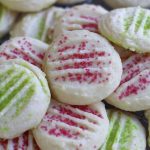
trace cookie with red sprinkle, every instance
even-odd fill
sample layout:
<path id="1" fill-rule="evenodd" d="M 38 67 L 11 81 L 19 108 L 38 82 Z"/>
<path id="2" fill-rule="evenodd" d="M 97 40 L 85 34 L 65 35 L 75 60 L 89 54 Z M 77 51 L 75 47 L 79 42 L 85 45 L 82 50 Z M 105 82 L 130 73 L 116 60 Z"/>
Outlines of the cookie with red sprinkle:
<path id="1" fill-rule="evenodd" d="M 123 63 L 123 73 L 121 82 L 119 86 L 114 93 L 107 98 L 107 102 L 121 109 L 129 111 L 138 111 L 145 110 L 150 108 L 150 65 L 150 55 L 148 54 L 136 54 L 132 56 Z"/>
<path id="2" fill-rule="evenodd" d="M 106 138 L 108 131 L 109 123 L 106 112 L 104 104 L 101 102 L 87 106 L 76 106 L 68 105 L 57 102 L 53 100 L 47 112 L 39 126 L 35 129 L 33 130 L 33 134 L 41 150 L 47 150 L 51 147 L 55 150 L 95 150 L 99 149 L 104 142 Z"/>
<path id="3" fill-rule="evenodd" d="M 17 137 L 13 139 L 7 140 L 2 140 L 1 138 L 0 143 L 0 150 L 40 150 L 33 137 L 32 133 L 29 131 L 28 131 L 24 133 L 18 137 Z"/>
<path id="4" fill-rule="evenodd" d="M 59 101 L 73 105 L 85 105 L 100 101 L 109 96 L 117 87 L 120 83 L 122 72 L 122 64 L 120 58 L 118 54 L 107 40 L 99 35 L 85 30 L 77 30 L 75 31 L 69 31 L 62 34 L 53 42 L 49 50 L 46 55 L 45 71 L 47 75 L 53 95 Z"/>
<path id="5" fill-rule="evenodd" d="M 80 5 L 73 7 L 67 11 L 65 13 L 56 23 L 56 26 L 54 32 L 55 37 L 64 31 L 81 30 L 88 30 L 92 32 L 98 33 L 98 20 L 100 16 L 108 12 L 107 11 L 107 10 L 100 6 L 91 5 L 85 4 L 81 5 Z"/>
<path id="6" fill-rule="evenodd" d="M 30 63 L 41 68 L 42 66 L 44 57 L 46 52 L 48 48 L 48 44 L 45 43 L 35 39 L 27 37 L 15 37 L 17 38 L 13 38 L 3 43 L 0 47 L 0 62 L 11 59 L 15 59 L 17 58 L 22 59 L 29 62 Z"/>

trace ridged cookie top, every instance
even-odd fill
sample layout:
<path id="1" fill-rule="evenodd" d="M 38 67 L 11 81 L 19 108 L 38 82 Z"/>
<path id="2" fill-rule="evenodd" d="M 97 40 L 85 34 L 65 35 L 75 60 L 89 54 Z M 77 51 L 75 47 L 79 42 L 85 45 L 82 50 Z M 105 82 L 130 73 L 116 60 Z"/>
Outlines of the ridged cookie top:
<path id="1" fill-rule="evenodd" d="M 108 96 L 118 85 L 120 81 L 122 72 L 122 68 L 121 61 L 118 55 L 110 44 L 102 37 L 94 33 L 88 31 L 76 30 L 78 31 L 66 32 L 61 35 L 54 41 L 49 50 L 46 57 L 47 58 L 46 63 L 46 70 L 48 78 L 50 82 L 50 85 L 54 93 L 58 100 L 63 101 L 65 96 L 71 97 L 72 101 L 66 103 L 79 105 L 82 104 L 82 105 L 91 103 L 98 100 L 102 100 L 103 98 Z M 62 97 L 60 95 L 63 93 Z"/>
<path id="2" fill-rule="evenodd" d="M 141 123 L 140 123 L 136 117 L 130 114 L 126 113 L 116 110 L 108 110 L 108 116 L 110 121 L 109 132 L 109 133 L 106 140 L 104 145 L 99 149 L 102 150 L 145 150 L 146 146 L 146 137 L 144 128 Z"/>
<path id="3" fill-rule="evenodd" d="M 32 136 L 31 132 L 28 131 L 28 132 L 23 133 L 23 134 L 16 138 L 8 140 L 0 140 L 0 150 L 40 150 L 33 138 L 33 134 Z"/>
<path id="4" fill-rule="evenodd" d="M 56 26 L 54 32 L 55 30 L 55 37 L 61 33 L 65 30 L 69 31 L 76 30 L 87 30 L 98 33 L 98 20 L 101 15 L 107 13 L 107 10 L 100 6 L 90 5 L 85 4 L 83 5 L 79 5 L 72 8 L 65 12 L 63 16 L 56 22 Z"/>
<path id="5" fill-rule="evenodd" d="M 108 122 L 105 109 L 103 104 L 102 103 L 94 104 L 90 106 L 73 106 L 59 103 L 55 101 L 52 101 L 47 113 L 43 119 L 43 120 L 37 129 L 34 130 L 34 135 L 38 143 L 39 141 L 39 145 L 43 149 L 47 150 L 48 146 L 50 147 L 54 146 L 57 150 L 63 149 L 68 150 L 74 150 L 78 149 L 82 150 L 86 149 L 90 149 L 92 150 L 97 149 L 101 146 L 105 139 L 107 134 L 108 128 Z M 47 141 L 49 140 L 49 146 L 48 144 L 46 146 L 46 141 Z M 39 140 L 37 139 L 41 139 L 41 142 Z M 44 144 L 45 141 L 45 146 Z"/>
<path id="6" fill-rule="evenodd" d="M 120 85 L 112 95 L 108 98 L 108 102 L 112 103 L 120 108 L 127 110 L 134 111 L 146 109 L 148 109 L 150 106 L 149 99 L 150 101 L 150 96 L 149 92 L 150 88 L 150 66 L 149 68 L 150 60 L 150 55 L 146 54 L 140 55 L 142 54 L 136 54 L 132 56 L 123 63 L 123 73 L 121 83 Z"/>
<path id="7" fill-rule="evenodd" d="M 149 52 L 150 40 L 149 42 L 150 32 L 149 26 L 150 18 L 150 12 L 148 9 L 144 9 L 139 7 L 133 7 L 129 8 L 125 8 L 114 10 L 107 14 L 101 17 L 99 21 L 99 31 L 110 40 L 115 43 L 118 44 L 123 47 L 134 51 L 143 53 L 145 52 Z"/>
<path id="8" fill-rule="evenodd" d="M 27 37 L 15 37 L 17 38 L 13 38 L 3 43 L 0 47 L 0 62 L 7 60 L 13 59 L 17 59 L 16 58 L 25 60 L 32 64 L 33 64 L 39 67 L 42 67 L 44 57 L 46 52 L 48 48 L 48 45 L 38 40 Z"/>
<path id="9" fill-rule="evenodd" d="M 12 138 L 17 136 L 23 132 L 37 125 L 41 120 L 48 107 L 50 100 L 50 94 L 46 79 L 42 71 L 40 70 L 36 67 L 22 60 L 10 60 L 12 61 L 7 61 L 4 63 L 0 64 L 0 90 L 0 138 Z M 34 107 L 40 111 L 40 112 L 39 116 L 35 116 L 38 114 Z M 35 117 L 35 120 L 33 120 L 33 117 Z"/>

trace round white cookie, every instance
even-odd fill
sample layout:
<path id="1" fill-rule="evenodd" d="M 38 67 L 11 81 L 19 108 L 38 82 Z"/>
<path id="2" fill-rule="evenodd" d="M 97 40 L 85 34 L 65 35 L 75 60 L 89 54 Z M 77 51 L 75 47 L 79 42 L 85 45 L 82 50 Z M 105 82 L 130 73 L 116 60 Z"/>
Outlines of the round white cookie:
<path id="1" fill-rule="evenodd" d="M 123 73 L 121 82 L 119 86 L 114 93 L 110 95 L 107 99 L 107 102 L 121 109 L 129 111 L 136 111 L 145 110 L 150 108 L 150 65 L 150 55 L 146 54 L 137 54 L 132 56 L 123 63 Z"/>
<path id="2" fill-rule="evenodd" d="M 150 18 L 150 10 L 141 8 L 139 7 L 133 7 L 129 8 L 125 8 L 119 9 L 114 10 L 109 13 L 103 15 L 99 20 L 99 32 L 107 38 L 114 43 L 132 51 L 135 51 L 141 53 L 150 52 L 150 24 L 149 26 Z"/>
<path id="3" fill-rule="evenodd" d="M 0 4 L 0 38 L 5 35 L 5 34 L 9 32 L 10 29 L 15 22 L 17 15 L 17 13 L 9 10 Z"/>
<path id="4" fill-rule="evenodd" d="M 100 16 L 108 12 L 107 11 L 107 10 L 100 6 L 84 4 L 82 5 L 80 5 L 73 7 L 64 13 L 64 15 L 57 20 L 56 25 L 54 32 L 55 37 L 57 36 L 64 31 L 81 30 L 88 30 L 92 32 L 98 32 L 98 20 Z"/>
<path id="5" fill-rule="evenodd" d="M 18 59 L 23 59 L 34 65 L 35 65 L 41 68 L 43 64 L 43 60 L 46 52 L 48 49 L 48 44 L 45 43 L 35 39 L 28 37 L 15 37 L 17 38 L 13 38 L 3 43 L 0 47 L 0 62 L 2 62 L 6 60 L 20 58 Z"/>
<path id="6" fill-rule="evenodd" d="M 108 115 L 110 123 L 108 135 L 104 145 L 99 149 L 102 150 L 146 150 L 146 137 L 145 130 L 143 126 L 137 118 L 137 117 L 131 114 L 116 110 L 108 110 Z"/>
<path id="7" fill-rule="evenodd" d="M 8 8 L 12 10 L 18 11 L 21 12 L 34 12 L 39 11 L 45 8 L 47 8 L 56 2 L 56 0 L 0 0 L 0 4 L 1 3 Z"/>
<path id="8" fill-rule="evenodd" d="M 25 36 L 26 36 L 38 39 L 42 41 L 48 42 L 48 43 L 52 41 L 53 37 L 53 34 L 56 20 L 63 14 L 64 9 L 56 7 L 53 7 L 51 8 L 41 12 L 29 14 L 24 15 L 14 26 L 10 33 L 12 37 Z"/>
<path id="9" fill-rule="evenodd" d="M 72 4 L 84 2 L 86 0 L 57 0 L 57 3 L 62 4 Z"/>
<path id="10" fill-rule="evenodd" d="M 87 106 L 73 106 L 64 104 L 54 101 L 53 100 L 47 112 L 39 126 L 35 129 L 33 130 L 33 134 L 35 138 L 36 141 L 41 149 L 42 150 L 47 150 L 51 147 L 55 150 L 92 150 L 99 149 L 104 142 L 108 133 L 109 123 L 106 112 L 104 104 L 100 102 L 96 104 L 94 104 Z"/>
<path id="11" fill-rule="evenodd" d="M 2 63 L 3 64 L 0 64 L 0 96 L 0 138 L 6 139 L 10 139 L 18 136 L 24 132 L 30 129 L 35 127 L 39 124 L 46 112 L 50 102 L 50 93 L 47 82 L 45 78 L 45 74 L 37 67 L 23 60 L 15 59 L 14 60 L 10 60 Z"/>
<path id="12" fill-rule="evenodd" d="M 106 3 L 113 8 L 126 7 L 140 6 L 145 7 L 149 7 L 150 5 L 150 0 L 105 0 Z"/>
<path id="13" fill-rule="evenodd" d="M 53 95 L 56 99 L 60 101 L 68 104 L 77 105 L 85 105 L 90 104 L 97 101 L 101 101 L 112 93 L 116 89 L 120 82 L 122 73 L 122 64 L 119 56 L 109 42 L 105 39 L 97 34 L 84 30 L 78 30 L 74 31 L 68 31 L 60 35 L 52 44 L 46 55 L 45 71 L 47 75 Z"/>
<path id="14" fill-rule="evenodd" d="M 28 131 L 24 133 L 20 135 L 20 136 L 13 139 L 6 140 L 0 139 L 0 150 L 40 150 L 33 137 L 32 133 L 29 131 Z"/>

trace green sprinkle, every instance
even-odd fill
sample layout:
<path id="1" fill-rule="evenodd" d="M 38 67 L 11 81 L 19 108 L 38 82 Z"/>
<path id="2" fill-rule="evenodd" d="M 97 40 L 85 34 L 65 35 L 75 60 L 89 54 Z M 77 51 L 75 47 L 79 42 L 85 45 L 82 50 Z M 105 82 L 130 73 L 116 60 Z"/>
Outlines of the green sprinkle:
<path id="1" fill-rule="evenodd" d="M 131 16 L 127 18 L 124 20 L 124 27 L 125 31 L 129 31 L 128 30 L 131 25 L 134 18 L 135 17 Z"/>
<path id="2" fill-rule="evenodd" d="M 19 115 L 22 110 L 26 107 L 30 100 L 33 95 L 34 95 L 35 91 L 35 86 L 32 84 L 28 89 L 24 95 L 24 97 L 23 97 L 19 100 L 18 101 L 16 104 L 17 108 L 16 112 L 16 116 Z"/>
<path id="3" fill-rule="evenodd" d="M 125 125 L 123 132 L 122 131 L 120 142 L 119 140 L 120 146 L 120 150 L 128 150 L 127 146 L 126 145 L 130 143 L 133 137 L 133 130 L 135 130 L 137 128 L 133 122 L 132 122 L 131 118 L 128 118 Z"/>
<path id="4" fill-rule="evenodd" d="M 24 74 L 24 72 L 20 72 L 22 73 L 18 74 L 15 76 L 7 83 L 6 84 L 3 89 L 2 87 L 0 90 L 0 104 L 1 106 L 2 96 L 4 96 L 7 92 L 7 91 L 17 83 Z"/>
<path id="5" fill-rule="evenodd" d="M 21 89 L 23 89 L 25 85 L 26 85 L 30 82 L 30 78 L 26 78 L 22 83 L 9 94 L 0 104 L 0 111 L 2 111 L 8 104 L 9 106 L 9 104 L 15 96 L 19 93 Z"/>
<path id="6" fill-rule="evenodd" d="M 37 39 L 42 40 L 42 36 L 44 31 L 45 25 L 45 18 L 42 18 L 40 21 L 38 29 L 39 29 L 36 37 Z"/>
<path id="7" fill-rule="evenodd" d="M 143 10 L 142 9 L 138 16 L 135 26 L 135 31 L 137 32 L 142 23 L 143 20 L 145 15 L 145 11 Z"/>

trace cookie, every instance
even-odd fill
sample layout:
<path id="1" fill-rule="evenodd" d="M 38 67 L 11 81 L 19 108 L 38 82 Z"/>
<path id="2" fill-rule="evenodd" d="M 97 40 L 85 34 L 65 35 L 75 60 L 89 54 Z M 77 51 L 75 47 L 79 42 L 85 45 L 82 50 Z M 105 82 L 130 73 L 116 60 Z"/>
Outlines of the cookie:
<path id="1" fill-rule="evenodd" d="M 140 6 L 145 7 L 149 7 L 150 5 L 150 0 L 105 0 L 106 3 L 113 8 L 126 7 Z"/>
<path id="2" fill-rule="evenodd" d="M 0 38 L 9 32 L 10 29 L 15 22 L 17 15 L 17 13 L 9 10 L 0 4 Z"/>
<path id="3" fill-rule="evenodd" d="M 2 63 L 3 64 L 0 64 L 0 98 L 0 138 L 5 139 L 10 139 L 18 136 L 24 132 L 30 129 L 35 127 L 39 124 L 46 112 L 50 102 L 50 93 L 47 82 L 45 78 L 45 74 L 37 67 L 23 60 L 15 59 L 14 60 L 10 60 Z"/>
<path id="4" fill-rule="evenodd" d="M 52 7 L 52 8 L 43 11 L 41 12 L 29 14 L 31 13 L 29 13 L 23 16 L 14 26 L 10 33 L 11 35 L 11 37 L 26 36 L 38 39 L 45 42 L 49 43 L 51 42 L 53 38 L 53 34 L 54 30 L 55 22 L 63 13 L 64 9 L 56 7 Z"/>
<path id="5" fill-rule="evenodd" d="M 108 39 L 114 43 L 132 51 L 135 51 L 139 53 L 143 53 L 150 52 L 150 48 L 149 50 L 150 44 L 150 31 L 149 27 L 150 17 L 150 10 L 141 8 L 139 7 L 132 7 L 128 8 L 123 8 L 114 10 L 100 17 L 99 22 L 99 32 Z"/>
<path id="6" fill-rule="evenodd" d="M 65 103 L 73 105 L 85 105 L 90 104 L 97 101 L 101 101 L 112 93 L 116 89 L 120 82 L 122 73 L 122 64 L 119 56 L 109 42 L 105 39 L 97 34 L 84 30 L 78 30 L 74 31 L 67 31 L 62 34 L 52 43 L 50 48 L 47 52 L 45 60 L 45 70 L 54 97 L 58 100 Z"/>
<path id="7" fill-rule="evenodd" d="M 3 43 L 0 47 L 0 62 L 11 59 L 17 59 L 15 58 L 23 59 L 31 63 L 32 64 L 37 66 L 41 68 L 43 64 L 43 60 L 46 52 L 48 48 L 48 44 L 45 44 L 45 43 L 35 39 L 33 39 L 29 37 L 15 37 L 17 38 L 13 38 Z"/>
<path id="8" fill-rule="evenodd" d="M 39 126 L 35 129 L 33 130 L 33 134 L 41 150 L 47 150 L 51 147 L 55 150 L 88 150 L 92 150 L 99 149 L 104 142 L 108 133 L 109 123 L 106 112 L 104 104 L 101 102 L 87 106 L 73 106 L 64 104 L 54 101 L 53 100 L 47 112 Z"/>
<path id="9" fill-rule="evenodd" d="M 82 30 L 88 30 L 92 32 L 98 32 L 98 20 L 101 15 L 107 13 L 107 10 L 100 6 L 91 5 L 85 4 L 81 5 L 80 5 L 73 7 L 64 13 L 64 15 L 57 20 L 56 25 L 54 32 L 55 37 L 56 37 L 61 33 L 64 31 Z"/>
<path id="10" fill-rule="evenodd" d="M 120 111 L 116 110 L 108 110 L 108 115 L 110 123 L 108 135 L 104 145 L 99 149 L 102 150 L 145 150 L 146 148 L 146 137 L 145 130 L 141 123 L 140 122 L 134 115 Z"/>
<path id="11" fill-rule="evenodd" d="M 39 11 L 45 8 L 47 8 L 56 2 L 56 0 L 27 0 L 29 1 L 25 0 L 0 0 L 1 3 L 8 8 L 15 11 L 24 12 L 34 12 Z"/>
<path id="12" fill-rule="evenodd" d="M 112 94 L 107 98 L 107 102 L 121 109 L 129 111 L 138 111 L 145 110 L 150 108 L 150 92 L 149 94 L 150 88 L 150 66 L 149 68 L 150 60 L 150 55 L 146 54 L 136 54 L 132 56 L 123 63 L 123 73 L 121 82 L 119 86 L 113 94 Z"/>
<path id="13" fill-rule="evenodd" d="M 40 150 L 38 146 L 35 141 L 31 132 L 28 131 L 24 133 L 18 137 L 13 139 L 7 140 L 2 140 L 1 138 L 0 143 L 0 150 Z"/>

